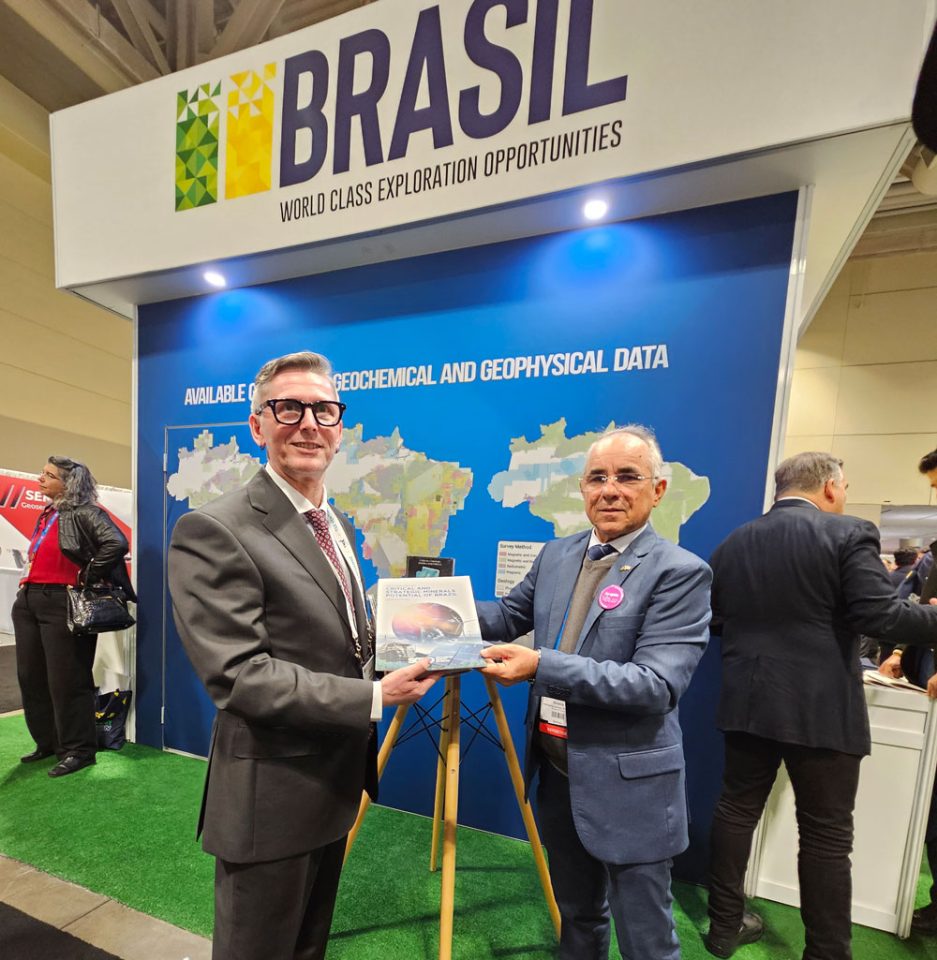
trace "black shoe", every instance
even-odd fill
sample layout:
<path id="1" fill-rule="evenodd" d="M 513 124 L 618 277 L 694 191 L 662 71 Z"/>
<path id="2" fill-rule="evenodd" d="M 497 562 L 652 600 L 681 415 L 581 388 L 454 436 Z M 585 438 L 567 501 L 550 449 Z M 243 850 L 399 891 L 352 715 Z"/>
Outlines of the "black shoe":
<path id="1" fill-rule="evenodd" d="M 743 915 L 742 921 L 738 931 L 735 935 L 723 936 L 713 936 L 710 930 L 703 939 L 704 945 L 710 954 L 722 958 L 729 958 L 734 954 L 738 947 L 755 942 L 762 937 L 764 930 L 764 925 L 760 916 L 752 912 L 745 911 Z"/>
<path id="2" fill-rule="evenodd" d="M 53 755 L 54 751 L 48 751 L 37 748 L 37 749 L 30 753 L 21 757 L 20 760 L 23 763 L 31 763 L 45 759 Z"/>
<path id="3" fill-rule="evenodd" d="M 920 934 L 929 935 L 937 934 L 937 903 L 933 902 L 913 912 L 911 927 L 912 931 Z"/>
<path id="4" fill-rule="evenodd" d="M 61 777 L 75 772 L 96 763 L 94 756 L 86 757 L 81 757 L 74 755 L 68 755 L 48 771 L 49 777 Z"/>

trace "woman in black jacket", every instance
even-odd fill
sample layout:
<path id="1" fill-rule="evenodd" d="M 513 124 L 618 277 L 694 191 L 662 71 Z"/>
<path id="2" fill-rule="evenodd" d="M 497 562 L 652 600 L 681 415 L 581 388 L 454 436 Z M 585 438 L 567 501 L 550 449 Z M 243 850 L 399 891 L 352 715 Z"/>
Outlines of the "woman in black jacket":
<path id="1" fill-rule="evenodd" d="M 28 551 L 28 565 L 12 610 L 16 644 L 17 673 L 28 728 L 37 748 L 20 759 L 27 764 L 56 754 L 59 762 L 49 770 L 49 777 L 61 777 L 95 763 L 95 690 L 92 672 L 97 636 L 73 634 L 67 627 L 66 587 L 107 582 L 122 588 L 130 601 L 136 599 L 123 562 L 128 549 L 127 539 L 98 503 L 95 480 L 85 465 L 64 457 L 50 457 L 39 477 L 39 486 L 50 502 L 39 517 Z"/>

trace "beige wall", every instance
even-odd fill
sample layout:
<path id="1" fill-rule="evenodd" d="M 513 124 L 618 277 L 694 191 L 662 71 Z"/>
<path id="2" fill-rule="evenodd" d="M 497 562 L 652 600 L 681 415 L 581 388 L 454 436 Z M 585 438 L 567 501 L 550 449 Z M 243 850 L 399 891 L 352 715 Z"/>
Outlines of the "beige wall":
<path id="1" fill-rule="evenodd" d="M 934 504 L 934 494 L 916 468 L 921 455 L 937 447 L 937 251 L 851 260 L 846 266 L 798 345 L 785 444 L 785 456 L 809 449 L 829 450 L 843 459 L 850 486 L 849 509 L 876 521 L 882 504 Z"/>
<path id="2" fill-rule="evenodd" d="M 131 487 L 131 381 L 132 327 L 127 321 L 54 289 L 54 273 L 51 192 L 48 155 L 48 116 L 45 110 L 0 77 L 0 344 L 0 467 L 37 473 L 49 454 L 70 456 L 86 462 L 101 484 Z"/>

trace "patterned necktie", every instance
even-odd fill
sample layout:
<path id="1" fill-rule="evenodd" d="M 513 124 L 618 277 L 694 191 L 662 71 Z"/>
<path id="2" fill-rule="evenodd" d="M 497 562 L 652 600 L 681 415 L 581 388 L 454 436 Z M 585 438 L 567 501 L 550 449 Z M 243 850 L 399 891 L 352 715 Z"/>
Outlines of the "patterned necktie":
<path id="1" fill-rule="evenodd" d="M 316 539 L 322 551 L 332 566 L 340 582 L 350 610 L 354 612 L 354 604 L 343 564 L 338 555 L 328 528 L 328 519 L 325 510 L 313 510 L 305 511 L 304 515 L 312 527 Z M 355 653 L 360 663 L 363 659 L 360 641 L 356 635 L 354 640 L 355 646 Z"/>
<path id="2" fill-rule="evenodd" d="M 617 552 L 614 547 L 609 544 L 596 544 L 588 548 L 587 553 L 588 558 L 594 562 L 602 559 L 613 553 Z"/>

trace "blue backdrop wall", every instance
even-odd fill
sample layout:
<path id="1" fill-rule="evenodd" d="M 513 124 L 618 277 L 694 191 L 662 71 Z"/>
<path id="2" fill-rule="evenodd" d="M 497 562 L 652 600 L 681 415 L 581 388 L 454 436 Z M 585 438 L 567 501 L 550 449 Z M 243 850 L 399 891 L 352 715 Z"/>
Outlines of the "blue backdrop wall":
<path id="1" fill-rule="evenodd" d="M 143 307 L 139 319 L 138 525 L 139 591 L 137 734 L 139 741 L 205 755 L 213 709 L 190 669 L 173 626 L 165 576 L 165 549 L 173 524 L 183 512 L 246 481 L 260 462 L 246 425 L 249 385 L 262 361 L 287 352 L 313 348 L 332 359 L 347 409 L 342 450 L 327 478 L 330 498 L 356 522 L 367 582 L 398 572 L 406 552 L 456 557 L 457 573 L 470 574 L 478 598 L 493 596 L 499 541 L 542 541 L 587 526 L 575 483 L 590 439 L 609 424 L 639 421 L 656 428 L 671 474 L 671 486 L 654 519 L 655 527 L 705 558 L 732 528 L 761 512 L 773 415 L 797 195 L 784 194 L 630 222 L 400 261 Z M 721 774 L 721 740 L 712 723 L 718 688 L 718 649 L 712 644 L 681 707 L 686 744 L 692 847 L 676 866 L 678 875 L 697 880 L 705 873 L 706 839 Z M 460 821 L 517 837 L 524 833 L 498 747 L 476 737 L 463 763 Z M 396 750 L 382 782 L 382 803 L 425 814 L 431 812 L 436 755 L 426 736 L 416 736 Z M 525 688 L 505 691 L 503 698 L 517 743 L 521 745 Z M 484 687 L 474 675 L 463 683 L 463 698 L 472 710 L 484 706 Z"/>

